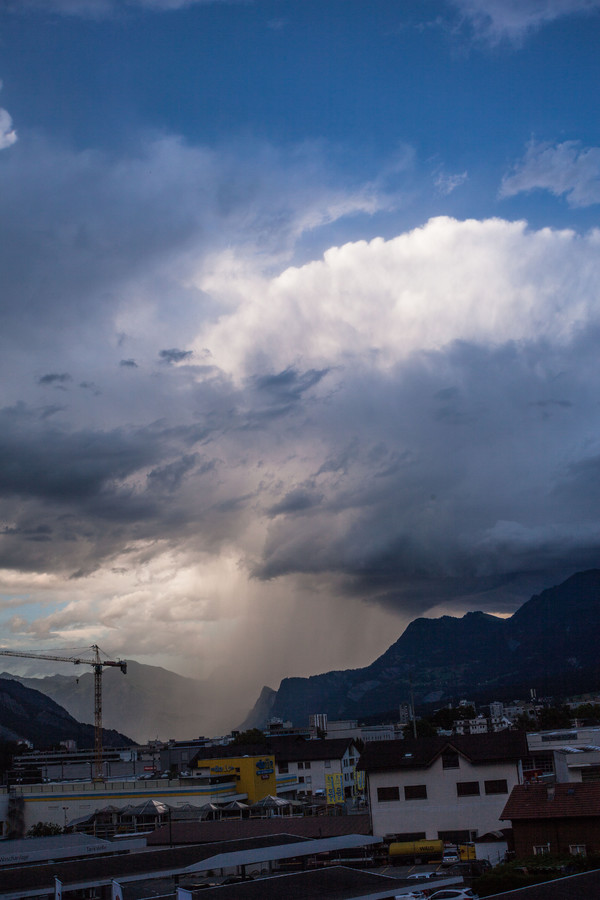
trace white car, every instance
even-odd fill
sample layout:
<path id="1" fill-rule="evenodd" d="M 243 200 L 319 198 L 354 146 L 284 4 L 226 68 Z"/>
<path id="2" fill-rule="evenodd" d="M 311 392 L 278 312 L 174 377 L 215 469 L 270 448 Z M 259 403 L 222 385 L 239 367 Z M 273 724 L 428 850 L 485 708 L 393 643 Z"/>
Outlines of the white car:
<path id="1" fill-rule="evenodd" d="M 437 873 L 434 871 L 423 871 L 425 872 L 415 873 L 407 876 L 407 880 L 423 880 L 430 879 L 436 876 Z"/>
<path id="2" fill-rule="evenodd" d="M 479 896 L 470 889 L 468 888 L 446 888 L 435 892 L 434 894 L 430 895 L 429 900 L 479 900 Z"/>
<path id="3" fill-rule="evenodd" d="M 400 894 L 395 896 L 394 900 L 427 900 L 427 896 L 424 892 L 417 890 L 413 890 L 406 893 Z"/>

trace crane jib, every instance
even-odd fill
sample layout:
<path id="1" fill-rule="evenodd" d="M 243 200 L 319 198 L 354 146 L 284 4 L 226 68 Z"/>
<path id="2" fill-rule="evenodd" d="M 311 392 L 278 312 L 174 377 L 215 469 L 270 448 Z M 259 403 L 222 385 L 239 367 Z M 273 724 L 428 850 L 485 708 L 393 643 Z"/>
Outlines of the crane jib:
<path id="1" fill-rule="evenodd" d="M 53 654 L 37 654 L 29 652 L 0 649 L 0 655 L 23 658 L 68 662 L 77 665 L 84 664 L 91 665 L 94 670 L 94 712 L 95 744 L 94 749 L 95 765 L 94 780 L 99 781 L 103 779 L 102 741 L 102 670 L 104 666 L 119 667 L 123 674 L 127 674 L 127 662 L 122 660 L 101 660 L 99 645 L 93 645 L 89 648 L 94 652 L 94 659 L 69 656 L 61 656 Z"/>

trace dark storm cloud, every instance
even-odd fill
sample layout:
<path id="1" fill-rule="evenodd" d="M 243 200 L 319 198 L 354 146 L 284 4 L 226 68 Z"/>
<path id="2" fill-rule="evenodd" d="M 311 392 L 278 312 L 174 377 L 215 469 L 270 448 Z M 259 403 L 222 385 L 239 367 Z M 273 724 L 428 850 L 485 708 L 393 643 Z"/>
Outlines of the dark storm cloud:
<path id="1" fill-rule="evenodd" d="M 100 493 L 110 482 L 125 478 L 156 459 L 159 451 L 156 442 L 150 441 L 148 432 L 122 429 L 114 429 L 109 432 L 91 431 L 72 432 L 52 426 L 47 422 L 38 425 L 35 417 L 25 406 L 0 410 L 0 496 L 34 497 L 63 502 L 78 501 Z"/>
<path id="2" fill-rule="evenodd" d="M 328 373 L 328 369 L 317 370 L 313 369 L 300 373 L 294 367 L 290 367 L 277 374 L 257 377 L 254 381 L 255 386 L 258 391 L 263 392 L 273 398 L 279 403 L 291 403 L 297 401 L 305 392 L 318 383 Z"/>
<path id="3" fill-rule="evenodd" d="M 550 347 L 546 342 L 510 343 L 492 349 L 459 341 L 442 353 L 421 355 L 397 370 L 397 378 L 347 375 L 331 423 L 322 417 L 315 427 L 330 452 L 311 477 L 320 490 L 319 503 L 300 489 L 286 493 L 267 510 L 278 515 L 254 574 L 266 580 L 298 573 L 343 576 L 346 593 L 417 614 L 442 601 L 466 604 L 473 596 L 480 605 L 497 610 L 502 596 L 513 596 L 517 584 L 528 585 L 534 576 L 548 580 L 600 562 L 600 531 L 597 527 L 600 474 L 599 456 L 585 457 L 564 467 L 564 434 L 572 447 L 585 443 L 590 414 L 596 415 L 596 400 L 587 379 L 597 368 L 595 329 L 581 333 L 572 346 Z M 368 430 L 361 427 L 363 408 L 370 410 Z M 310 444 L 310 427 L 303 440 Z M 577 368 L 568 361 L 577 356 Z"/>
<path id="4" fill-rule="evenodd" d="M 247 395 L 248 413 L 244 424 L 244 428 L 257 428 L 268 427 L 270 420 L 274 421 L 295 412 L 303 403 L 306 395 L 328 374 L 329 369 L 299 371 L 296 367 L 290 367 L 278 373 L 250 378 L 247 385 Z"/>
<path id="5" fill-rule="evenodd" d="M 193 351 L 185 351 L 175 348 L 164 349 L 159 352 L 159 356 L 163 362 L 171 364 L 181 362 L 186 359 L 190 359 L 193 355 Z"/>
<path id="6" fill-rule="evenodd" d="M 323 498 L 322 494 L 316 491 L 304 488 L 298 488 L 287 493 L 280 502 L 276 503 L 268 509 L 268 514 L 271 516 L 283 515 L 293 513 L 299 513 L 308 511 L 319 505 Z"/>
<path id="7" fill-rule="evenodd" d="M 41 385 L 63 385 L 73 380 L 72 377 L 67 373 L 50 373 L 37 378 L 37 383 Z"/>
<path id="8" fill-rule="evenodd" d="M 196 454 L 183 456 L 179 459 L 168 464 L 154 469 L 149 472 L 148 477 L 149 486 L 163 491 L 172 492 L 180 487 L 183 479 L 187 474 L 193 470 L 196 465 L 198 458 Z"/>

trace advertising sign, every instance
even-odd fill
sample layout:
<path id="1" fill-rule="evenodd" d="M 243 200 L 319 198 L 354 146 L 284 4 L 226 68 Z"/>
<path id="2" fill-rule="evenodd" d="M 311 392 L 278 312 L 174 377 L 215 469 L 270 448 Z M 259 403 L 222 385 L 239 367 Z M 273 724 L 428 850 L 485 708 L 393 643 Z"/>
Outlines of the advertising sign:
<path id="1" fill-rule="evenodd" d="M 325 784 L 327 804 L 343 803 L 344 799 L 343 783 L 341 774 L 326 774 L 325 779 Z"/>
<path id="2" fill-rule="evenodd" d="M 357 793 L 362 793 L 365 789 L 365 774 L 364 770 L 355 770 L 355 789 Z"/>

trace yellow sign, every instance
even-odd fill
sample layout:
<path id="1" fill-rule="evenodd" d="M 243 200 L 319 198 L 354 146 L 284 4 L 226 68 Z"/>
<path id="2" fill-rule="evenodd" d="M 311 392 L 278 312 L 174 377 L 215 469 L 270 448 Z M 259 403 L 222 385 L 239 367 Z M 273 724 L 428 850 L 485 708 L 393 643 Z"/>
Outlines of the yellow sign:
<path id="1" fill-rule="evenodd" d="M 343 783 L 341 774 L 326 774 L 325 779 L 325 784 L 327 804 L 343 803 L 344 799 Z"/>
<path id="2" fill-rule="evenodd" d="M 365 787 L 365 774 L 364 770 L 355 770 L 355 788 L 356 792 L 360 792 L 364 791 Z"/>

